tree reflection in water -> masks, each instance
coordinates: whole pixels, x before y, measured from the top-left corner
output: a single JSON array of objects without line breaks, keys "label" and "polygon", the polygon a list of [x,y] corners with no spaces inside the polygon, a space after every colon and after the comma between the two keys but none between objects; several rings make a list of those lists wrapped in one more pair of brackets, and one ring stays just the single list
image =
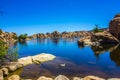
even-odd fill
[{"label": "tree reflection in water", "polygon": [[19,41],[19,44],[24,47],[25,45],[27,48],[27,41]]},{"label": "tree reflection in water", "polygon": [[96,46],[91,46],[92,50],[94,51],[94,55],[98,58],[99,58],[99,55],[105,53],[103,52],[108,52],[109,50],[110,54],[110,59],[114,61],[119,67],[120,65],[120,45],[118,45],[120,44],[116,45],[104,44],[106,45]]}]

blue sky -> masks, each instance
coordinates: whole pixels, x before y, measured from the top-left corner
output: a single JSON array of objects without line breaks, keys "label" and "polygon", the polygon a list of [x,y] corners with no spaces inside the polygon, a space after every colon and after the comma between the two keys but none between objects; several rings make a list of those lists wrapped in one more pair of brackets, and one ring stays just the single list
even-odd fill
[{"label": "blue sky", "polygon": [[42,33],[51,32],[55,30],[57,30],[61,32],[64,31],[76,31],[85,30],[89,30],[93,29],[95,24],[97,24],[101,27],[100,28],[104,27],[108,27],[109,22],[114,16],[116,14],[120,12],[120,0],[0,0],[0,11],[3,11],[3,16],[0,16],[0,28],[6,31],[11,32],[15,32],[18,34],[24,33],[28,33],[30,35],[36,33]]}]

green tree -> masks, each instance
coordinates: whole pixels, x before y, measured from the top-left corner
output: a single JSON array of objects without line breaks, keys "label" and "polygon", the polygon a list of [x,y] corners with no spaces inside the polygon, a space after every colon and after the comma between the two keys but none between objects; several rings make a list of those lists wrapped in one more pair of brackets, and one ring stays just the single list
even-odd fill
[{"label": "green tree", "polygon": [[99,25],[95,25],[95,28],[93,30],[94,33],[97,33],[99,31],[98,26]]},{"label": "green tree", "polygon": [[0,36],[2,33],[2,29],[0,29]]},{"label": "green tree", "polygon": [[29,36],[26,34],[22,34],[18,37],[19,39],[20,40],[24,40]]}]

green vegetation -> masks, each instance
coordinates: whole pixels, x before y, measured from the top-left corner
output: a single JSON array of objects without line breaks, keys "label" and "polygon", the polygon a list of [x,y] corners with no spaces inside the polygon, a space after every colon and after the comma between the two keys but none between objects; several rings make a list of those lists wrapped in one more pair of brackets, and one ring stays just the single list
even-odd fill
[{"label": "green vegetation", "polygon": [[29,36],[26,34],[22,34],[17,38],[20,40],[24,40]]},{"label": "green vegetation", "polygon": [[8,48],[8,47],[5,42],[4,43],[1,39],[0,42],[0,65],[1,65],[9,61],[16,61],[18,57],[18,49],[16,48]]},{"label": "green vegetation", "polygon": [[95,25],[95,28],[93,30],[94,33],[101,32],[103,32],[103,30],[98,28],[98,25]]},{"label": "green vegetation", "polygon": [[17,40],[19,38],[17,36],[13,35],[13,39]]},{"label": "green vegetation", "polygon": [[8,50],[8,54],[7,54],[9,61],[17,61],[18,57],[18,48],[9,48]]},{"label": "green vegetation", "polygon": [[6,55],[8,47],[4,45],[7,44],[1,40],[0,41],[0,55],[2,58],[5,54]]}]

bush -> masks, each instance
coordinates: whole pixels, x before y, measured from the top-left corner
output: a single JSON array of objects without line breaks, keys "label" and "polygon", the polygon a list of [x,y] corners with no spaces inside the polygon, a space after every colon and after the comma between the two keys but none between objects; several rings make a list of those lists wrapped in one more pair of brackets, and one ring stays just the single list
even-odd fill
[{"label": "bush", "polygon": [[9,62],[10,61],[17,61],[18,57],[18,48],[9,48],[8,50],[8,54],[7,54]]},{"label": "bush", "polygon": [[18,58],[18,49],[16,48],[9,48],[9,50],[7,45],[6,47],[6,45],[1,39],[0,41],[0,65],[2,65],[9,61],[16,61]]},{"label": "bush", "polygon": [[0,41],[0,56],[2,56],[6,55],[7,51],[7,46],[5,46],[5,41],[4,43],[1,39]]}]

